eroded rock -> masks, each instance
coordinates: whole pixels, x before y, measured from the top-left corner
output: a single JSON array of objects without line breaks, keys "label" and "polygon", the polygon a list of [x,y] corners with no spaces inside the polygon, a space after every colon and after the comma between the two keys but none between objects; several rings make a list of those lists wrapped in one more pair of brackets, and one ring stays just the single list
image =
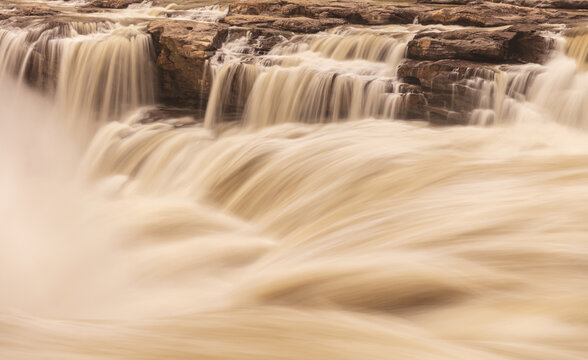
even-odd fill
[{"label": "eroded rock", "polygon": [[120,9],[127,8],[129,5],[142,2],[142,0],[93,0],[87,5],[91,7],[105,8]]},{"label": "eroded rock", "polygon": [[420,14],[431,10],[427,7],[416,5],[397,4],[393,5],[356,1],[283,0],[278,2],[273,0],[241,0],[230,5],[228,15],[225,21],[230,24],[247,25],[255,24],[256,26],[269,27],[280,30],[310,33],[324,30],[330,27],[346,24],[379,25],[392,24],[410,24]]},{"label": "eroded rock", "polygon": [[[486,0],[490,2],[507,4],[519,6],[541,8],[566,9],[588,9],[588,0]],[[460,5],[479,2],[479,0],[418,0],[417,3],[428,4]]]},{"label": "eroded rock", "polygon": [[155,20],[148,25],[148,31],[153,37],[156,54],[156,63],[158,68],[161,93],[161,97],[169,103],[175,103],[194,106],[203,106],[202,101],[207,98],[210,90],[211,80],[206,71],[205,63],[222,44],[228,33],[228,26],[224,24],[212,23],[203,23],[187,20]]},{"label": "eroded rock", "polygon": [[315,19],[304,17],[278,18],[269,16],[257,15],[233,15],[225,17],[224,22],[232,26],[244,26],[273,29],[278,29],[281,31],[287,31],[301,33],[314,33],[338,26],[346,23],[341,19],[333,19],[329,18],[319,19]]},{"label": "eroded rock", "polygon": [[542,36],[540,32],[536,27],[526,26],[513,26],[503,30],[492,31],[473,29],[467,29],[444,32],[424,32],[417,34],[413,40],[408,44],[408,57],[413,59],[426,60],[459,59],[475,61],[500,62],[542,62],[548,54],[553,42]]},{"label": "eroded rock", "polygon": [[445,8],[423,13],[419,17],[419,21],[424,24],[436,24],[487,27],[494,27],[517,24],[541,24],[559,22],[570,19],[570,16],[554,10],[549,10],[524,7],[506,4],[486,2],[476,2],[465,5]]},{"label": "eroded rock", "polygon": [[398,76],[404,81],[417,87],[424,97],[423,101],[406,104],[410,113],[438,124],[465,124],[469,119],[470,114],[477,106],[480,90],[470,84],[471,79],[483,79],[492,80],[496,71],[495,65],[484,63],[461,60],[449,60],[429,61],[407,60],[398,67]]}]

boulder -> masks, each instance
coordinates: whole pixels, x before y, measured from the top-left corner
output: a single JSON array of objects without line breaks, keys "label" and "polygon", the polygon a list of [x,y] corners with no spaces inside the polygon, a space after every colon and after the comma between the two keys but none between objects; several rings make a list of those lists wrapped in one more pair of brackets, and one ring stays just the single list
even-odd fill
[{"label": "boulder", "polygon": [[204,23],[188,20],[155,20],[148,25],[148,31],[152,36],[156,54],[156,63],[159,73],[160,86],[162,99],[169,103],[196,106],[203,106],[202,102],[207,98],[210,90],[211,80],[206,71],[206,62],[222,44],[228,33],[228,26],[224,24],[212,23]]},{"label": "boulder", "polygon": [[538,27],[522,25],[523,26],[512,26],[506,29],[493,31],[474,29],[467,29],[443,32],[420,32],[408,45],[408,57],[413,59],[426,60],[458,59],[487,62],[542,62],[547,57],[554,41],[541,36]]}]

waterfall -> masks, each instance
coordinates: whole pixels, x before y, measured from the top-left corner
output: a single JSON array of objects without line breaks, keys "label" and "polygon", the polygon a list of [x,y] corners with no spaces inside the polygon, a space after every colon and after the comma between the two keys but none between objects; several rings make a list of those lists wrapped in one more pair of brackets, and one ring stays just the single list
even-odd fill
[{"label": "waterfall", "polygon": [[280,44],[268,54],[257,59],[254,64],[243,63],[239,57],[227,57],[227,62],[218,64],[212,92],[208,103],[205,124],[209,127],[214,127],[217,121],[222,121],[223,109],[232,107],[248,126],[261,127],[284,122],[329,122],[370,117],[391,119],[401,111],[402,96],[396,92],[396,68],[405,55],[407,43],[413,35],[404,27],[391,26],[373,29],[342,27],[315,35],[297,36]]},{"label": "waterfall", "polygon": [[585,71],[588,70],[588,28],[584,28],[577,28],[572,30],[568,32],[566,39],[566,51],[567,55],[577,60],[579,70]]},{"label": "waterfall", "polygon": [[104,34],[96,33],[86,39],[70,38],[66,39],[60,43],[61,51],[61,61],[59,66],[58,85],[56,97],[58,102],[69,109],[74,117],[82,117],[89,116],[100,121],[110,120],[129,110],[134,109],[141,105],[154,103],[155,94],[152,58],[152,47],[150,38],[134,26],[113,29],[109,32]]},{"label": "waterfall", "polygon": [[472,124],[500,124],[524,121],[545,122],[553,122],[582,129],[588,129],[588,73],[585,68],[585,57],[588,50],[588,44],[584,34],[576,37],[560,38],[560,49],[553,54],[552,59],[542,66],[536,64],[516,66],[512,66],[504,70],[497,70],[494,80],[482,80],[482,97],[485,101],[472,115]]},{"label": "waterfall", "polygon": [[0,60],[0,76],[13,76],[20,85],[28,84],[38,88],[45,88],[55,99],[57,106],[62,108],[62,113],[67,113],[65,120],[72,129],[82,131],[96,121],[103,121],[115,119],[126,112],[146,104],[152,104],[155,100],[155,79],[152,61],[153,51],[150,38],[137,25],[122,26],[109,22],[71,22],[54,26],[34,24],[24,29],[0,29],[0,49],[5,55]]},{"label": "waterfall", "polygon": [[[190,80],[212,75],[210,92],[204,119],[196,109],[157,104],[156,69],[165,50],[146,33],[149,21],[202,21],[202,28],[222,26],[229,9],[207,0],[142,2],[117,10],[88,8],[85,1],[0,1],[0,359],[157,360],[163,359],[278,360],[585,360],[588,356],[588,221],[588,84],[586,32],[580,29],[556,35],[559,46],[545,64],[475,65],[439,95],[433,85],[429,90],[448,104],[457,100],[462,86],[475,91],[471,125],[433,126],[423,116],[403,121],[407,88],[424,92],[427,86],[398,77],[397,67],[404,62],[407,45],[417,32],[462,29],[417,24],[374,26],[346,25],[309,35],[297,35],[265,29],[230,27],[225,44],[213,47],[184,45],[186,25],[179,29],[180,52],[195,52],[203,58],[180,57],[207,66]],[[56,16],[3,17],[31,6],[47,11],[60,9]],[[284,1],[271,11],[299,14],[313,9]],[[332,2],[319,19],[341,12],[345,3]],[[251,11],[274,2],[253,1]],[[271,49],[259,44],[272,35]],[[266,15],[248,15],[258,20]]]}]

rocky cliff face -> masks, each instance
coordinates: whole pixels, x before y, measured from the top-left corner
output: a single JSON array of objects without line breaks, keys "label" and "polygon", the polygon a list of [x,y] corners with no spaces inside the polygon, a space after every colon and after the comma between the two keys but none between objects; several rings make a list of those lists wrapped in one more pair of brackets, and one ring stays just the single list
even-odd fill
[{"label": "rocky cliff face", "polygon": [[[192,20],[169,18],[150,21],[146,28],[153,40],[158,71],[160,100],[166,103],[203,109],[210,94],[212,83],[206,64],[229,37],[229,33],[247,35],[251,56],[267,54],[276,45],[297,35],[318,33],[339,26],[371,26],[414,23],[450,26],[458,25],[468,27],[459,29],[423,29],[407,44],[406,59],[398,68],[398,77],[406,83],[398,88],[404,95],[406,108],[402,111],[406,117],[425,118],[442,123],[464,123],[467,114],[475,105],[476,90],[467,85],[468,80],[476,77],[491,78],[498,64],[543,63],[554,45],[545,33],[563,31],[587,20],[582,13],[560,9],[588,9],[588,0],[495,0],[491,1],[445,0],[420,0],[415,4],[387,3],[359,1],[307,0],[240,0],[230,4],[226,15],[217,22],[203,22]],[[47,23],[55,24],[56,10],[32,8],[6,14],[0,13],[0,21],[10,21],[13,26],[18,26],[19,19],[30,18],[47,19]],[[94,8],[124,8],[137,0],[94,0],[87,5]],[[450,5],[440,7],[434,4]]]},{"label": "rocky cliff face", "polygon": [[171,104],[195,106],[200,107],[205,104],[211,84],[210,75],[206,73],[206,61],[214,55],[214,51],[220,47],[228,35],[228,26],[224,24],[199,22],[186,20],[157,20],[149,24],[147,31],[153,36],[156,52],[156,63],[159,70],[160,92],[161,99]]}]

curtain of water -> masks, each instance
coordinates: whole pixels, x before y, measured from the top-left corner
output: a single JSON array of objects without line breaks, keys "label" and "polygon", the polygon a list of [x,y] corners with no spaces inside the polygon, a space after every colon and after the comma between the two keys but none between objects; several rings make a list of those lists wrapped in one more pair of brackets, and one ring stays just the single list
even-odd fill
[{"label": "curtain of water", "polygon": [[[255,128],[286,122],[329,122],[369,117],[392,118],[401,110],[402,96],[394,91],[396,68],[404,57],[406,46],[412,35],[405,27],[391,27],[372,29],[342,27],[332,31],[310,36],[298,36],[273,49],[268,55],[258,59],[256,64],[241,64],[239,58],[230,57],[226,64],[220,64],[217,73],[207,109],[205,124],[210,128],[214,127],[216,121],[222,121],[222,109],[227,107],[227,102],[244,104],[243,117],[244,123]],[[242,44],[237,40],[234,52],[242,52]]]},{"label": "curtain of water", "polygon": [[109,22],[72,22],[67,24],[49,25],[33,25],[24,29],[0,29],[0,49],[4,55],[0,60],[1,77],[14,77],[19,87],[28,84],[49,90],[59,107],[64,120],[75,132],[84,133],[88,127],[95,128],[94,122],[113,120],[128,111],[155,101],[155,89],[152,47],[150,37],[134,26],[122,26]]}]

